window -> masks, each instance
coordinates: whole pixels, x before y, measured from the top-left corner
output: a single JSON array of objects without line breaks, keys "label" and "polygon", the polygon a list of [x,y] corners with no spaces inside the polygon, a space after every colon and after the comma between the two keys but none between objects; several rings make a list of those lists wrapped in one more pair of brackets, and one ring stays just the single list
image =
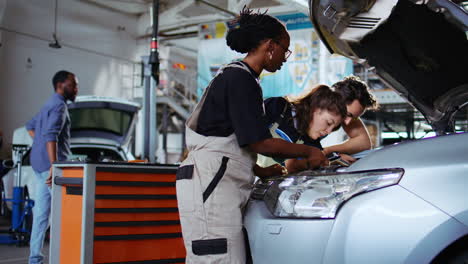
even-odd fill
[{"label": "window", "polygon": [[70,109],[71,129],[72,131],[89,129],[110,132],[120,136],[122,136],[126,134],[131,122],[132,118],[132,114],[128,112],[119,110],[112,109],[96,108],[79,108],[75,109]]}]

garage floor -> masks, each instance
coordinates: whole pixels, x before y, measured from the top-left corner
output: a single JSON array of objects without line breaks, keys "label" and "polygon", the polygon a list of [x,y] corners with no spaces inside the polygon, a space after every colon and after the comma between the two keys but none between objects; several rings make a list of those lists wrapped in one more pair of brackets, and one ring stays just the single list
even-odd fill
[{"label": "garage floor", "polygon": [[[29,247],[18,247],[14,245],[8,245],[0,244],[0,264],[27,264],[28,262],[29,251]],[[0,216],[0,230],[8,229],[9,224],[9,220],[4,218]],[[48,263],[49,244],[47,241],[44,246],[43,253],[45,255],[45,259],[44,263]]]}]

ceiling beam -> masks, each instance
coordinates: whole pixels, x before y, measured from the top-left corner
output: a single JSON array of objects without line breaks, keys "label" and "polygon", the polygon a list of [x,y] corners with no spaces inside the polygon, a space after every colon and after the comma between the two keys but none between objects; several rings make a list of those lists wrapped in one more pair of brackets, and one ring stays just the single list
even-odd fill
[{"label": "ceiling beam", "polygon": [[78,0],[84,3],[86,3],[90,5],[113,12],[115,12],[131,17],[137,17],[141,14],[130,13],[132,12],[126,12],[116,8],[112,7],[111,6],[95,2],[91,0]]},{"label": "ceiling beam", "polygon": [[[204,15],[189,17],[184,17],[180,15],[176,16],[166,20],[160,19],[160,26],[159,25],[160,30],[165,32],[177,30],[194,27],[200,24],[206,23],[223,20],[226,20],[226,17],[218,14],[212,14],[208,15]],[[163,20],[164,24],[162,22]]]},{"label": "ceiling beam", "polygon": [[184,1],[174,6],[159,14],[159,19],[160,21],[165,20],[170,20],[177,16],[179,12],[180,12],[194,4],[194,0],[184,0]]},{"label": "ceiling beam", "polygon": [[149,4],[150,3],[143,0],[103,0],[103,2],[113,2],[133,4],[143,5],[145,6]]},{"label": "ceiling beam", "polygon": [[197,4],[202,4],[207,6],[217,11],[220,11],[230,16],[230,17],[234,17],[238,14],[235,12],[233,12],[231,11],[216,5],[204,0],[195,0]]}]

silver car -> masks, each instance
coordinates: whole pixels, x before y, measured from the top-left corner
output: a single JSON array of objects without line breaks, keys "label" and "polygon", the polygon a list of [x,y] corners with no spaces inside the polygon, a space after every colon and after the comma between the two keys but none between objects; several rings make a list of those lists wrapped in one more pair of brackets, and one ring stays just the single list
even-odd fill
[{"label": "silver car", "polygon": [[315,28],[331,52],[338,53],[375,68],[376,74],[422,112],[438,136],[384,147],[370,152],[348,168],[307,171],[285,178],[257,184],[247,207],[244,222],[247,232],[253,262],[257,264],[268,263],[461,263],[468,263],[468,136],[467,132],[455,133],[454,120],[461,119],[466,125],[468,98],[468,43],[467,39],[468,13],[452,1],[368,0],[320,0],[310,2],[310,14]]},{"label": "silver car", "polygon": [[[78,96],[74,102],[68,105],[71,122],[71,149],[72,153],[71,160],[95,162],[105,162],[134,160],[135,158],[131,150],[132,137],[134,136],[135,126],[138,112],[140,108],[139,104],[126,100],[107,97],[87,96]],[[33,186],[34,182],[34,173],[30,163],[29,151],[27,151],[23,158],[21,185],[27,187],[30,198],[34,200],[35,195]],[[17,144],[22,145],[32,145],[32,140],[24,127],[15,130],[13,138],[13,145]],[[16,169],[11,169],[3,178],[4,193],[5,197],[12,197],[12,193]],[[13,158],[17,156],[16,153],[12,153]],[[11,209],[11,204],[7,203],[9,208]],[[15,159],[13,163],[18,163]]]}]

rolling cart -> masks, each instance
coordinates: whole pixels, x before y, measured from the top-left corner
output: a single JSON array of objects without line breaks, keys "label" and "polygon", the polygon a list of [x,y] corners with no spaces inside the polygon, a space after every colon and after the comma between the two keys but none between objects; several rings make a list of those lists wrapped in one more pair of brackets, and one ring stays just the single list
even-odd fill
[{"label": "rolling cart", "polygon": [[185,254],[177,205],[175,185],[177,166],[133,163],[118,163],[102,162],[98,163],[78,162],[59,162],[54,164],[54,178],[52,190],[52,208],[51,239],[49,259],[51,264],[63,264],[120,263],[185,263]]}]

